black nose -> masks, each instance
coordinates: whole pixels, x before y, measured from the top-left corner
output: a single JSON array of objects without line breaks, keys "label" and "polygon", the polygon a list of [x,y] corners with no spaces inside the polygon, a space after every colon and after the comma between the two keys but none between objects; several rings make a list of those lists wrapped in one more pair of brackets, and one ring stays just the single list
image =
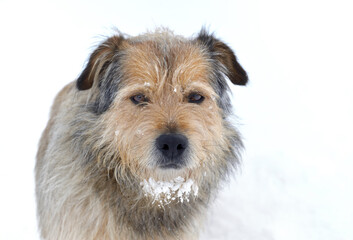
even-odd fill
[{"label": "black nose", "polygon": [[188,146],[188,141],[186,137],[184,135],[171,133],[172,134],[164,134],[159,136],[156,140],[156,145],[157,149],[161,152],[164,157],[162,162],[162,166],[176,168],[178,168],[183,162],[182,156]]}]

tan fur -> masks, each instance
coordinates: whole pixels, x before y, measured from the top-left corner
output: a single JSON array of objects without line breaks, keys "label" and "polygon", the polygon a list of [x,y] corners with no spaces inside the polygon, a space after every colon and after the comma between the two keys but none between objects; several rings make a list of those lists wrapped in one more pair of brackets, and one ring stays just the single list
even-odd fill
[{"label": "tan fur", "polygon": [[[78,90],[75,82],[69,84],[59,93],[54,102],[48,124],[42,135],[37,155],[36,174],[36,189],[40,232],[43,239],[87,240],[94,239],[154,239],[197,239],[206,205],[215,193],[229,167],[228,156],[236,157],[241,144],[238,133],[226,123],[224,110],[218,104],[220,97],[211,83],[210,77],[215,71],[212,60],[204,46],[193,41],[174,35],[168,31],[158,31],[126,40],[118,36],[110,38],[93,53],[85,71],[87,75],[81,84],[82,91]],[[179,176],[196,181],[201,189],[197,197],[192,197],[188,203],[173,202],[163,208],[157,206],[149,196],[145,196],[138,183],[151,177],[156,180],[167,181]],[[177,170],[161,170],[156,163],[154,156],[154,139],[166,132],[177,132],[187,136],[190,146],[190,155],[187,167]],[[104,81],[115,56],[122,53],[119,57],[119,73],[123,76],[120,81],[118,93],[106,112],[97,115],[87,110],[89,105],[101,95],[99,81]],[[145,106],[136,106],[131,102],[130,97],[141,93],[148,97],[149,101]],[[191,209],[198,209],[193,215],[187,216],[184,223],[176,224],[174,230],[166,226],[174,226],[172,219],[183,219],[178,215],[182,211],[189,213]],[[187,96],[195,91],[206,98],[201,104],[188,103]],[[240,142],[238,148],[234,149],[230,139],[235,139]],[[158,230],[143,231],[141,225]],[[166,223],[158,223],[158,218],[153,216],[161,216]],[[228,63],[219,63],[224,67]]]}]

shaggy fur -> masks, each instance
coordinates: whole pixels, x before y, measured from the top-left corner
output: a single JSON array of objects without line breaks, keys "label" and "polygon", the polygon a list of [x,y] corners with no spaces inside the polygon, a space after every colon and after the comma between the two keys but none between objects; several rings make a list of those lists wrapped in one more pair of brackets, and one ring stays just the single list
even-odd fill
[{"label": "shaggy fur", "polygon": [[[36,189],[39,226],[42,239],[84,240],[97,239],[155,240],[164,239],[197,239],[199,229],[206,209],[221,183],[239,162],[242,143],[237,131],[228,120],[231,110],[227,83],[228,79],[234,84],[243,85],[247,84],[247,76],[230,48],[212,35],[203,30],[195,37],[188,39],[175,35],[167,30],[158,30],[135,37],[126,37],[120,34],[111,37],[102,42],[91,55],[85,68],[77,80],[67,85],[57,96],[51,111],[50,119],[40,141],[36,166]],[[153,178],[157,181],[169,181],[179,176],[193,180],[199,189],[198,194],[183,202],[176,200],[162,206],[157,204],[152,197],[142,191],[141,183],[145,179]],[[159,166],[160,153],[156,148],[156,140],[160,134],[181,133],[188,139],[188,147],[185,156],[185,165],[181,168],[164,169]],[[200,94],[205,99],[200,103],[195,103],[188,100],[192,93]],[[145,102],[135,104],[130,98],[139,94],[145,97]]]}]

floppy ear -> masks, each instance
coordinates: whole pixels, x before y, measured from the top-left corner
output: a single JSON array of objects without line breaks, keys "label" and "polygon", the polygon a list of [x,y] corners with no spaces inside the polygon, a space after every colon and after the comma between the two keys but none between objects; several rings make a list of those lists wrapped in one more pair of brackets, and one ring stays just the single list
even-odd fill
[{"label": "floppy ear", "polygon": [[77,80],[77,88],[80,90],[86,90],[92,88],[93,84],[105,70],[112,61],[117,52],[118,52],[122,42],[125,39],[121,36],[114,36],[109,38],[98,46],[91,55],[87,64],[83,71]]},{"label": "floppy ear", "polygon": [[225,69],[221,69],[225,75],[229,78],[232,83],[238,85],[245,85],[248,81],[248,77],[246,72],[238,62],[236,57],[232,50],[224,43],[218,39],[213,36],[213,34],[209,34],[205,29],[202,29],[197,37],[197,41],[207,48],[210,51],[212,58],[218,61],[223,65]]}]

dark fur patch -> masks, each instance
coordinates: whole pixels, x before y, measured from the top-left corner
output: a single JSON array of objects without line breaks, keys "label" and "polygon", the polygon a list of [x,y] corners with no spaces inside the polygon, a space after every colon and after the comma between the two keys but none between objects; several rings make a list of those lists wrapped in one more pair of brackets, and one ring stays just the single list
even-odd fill
[{"label": "dark fur patch", "polygon": [[109,65],[105,73],[101,78],[99,81],[99,85],[98,86],[99,90],[99,94],[96,99],[94,103],[90,106],[91,111],[98,115],[99,115],[107,111],[115,98],[118,91],[121,86],[121,74],[119,71],[119,67],[120,65],[118,56],[117,59],[110,63],[109,61]]}]

